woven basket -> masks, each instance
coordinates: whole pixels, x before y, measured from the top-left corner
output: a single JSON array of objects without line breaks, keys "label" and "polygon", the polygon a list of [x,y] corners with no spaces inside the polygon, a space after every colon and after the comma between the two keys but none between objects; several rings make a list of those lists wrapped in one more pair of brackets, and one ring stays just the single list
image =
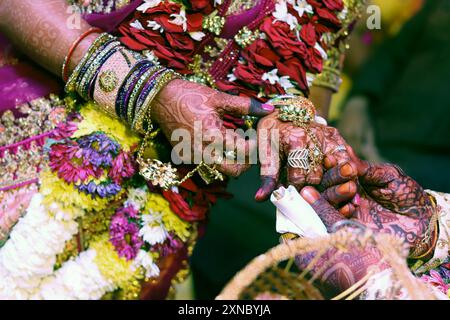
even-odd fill
[{"label": "woven basket", "polygon": [[[278,299],[307,300],[338,299],[352,299],[356,298],[367,289],[366,285],[369,278],[380,270],[376,268],[372,268],[367,276],[345,291],[331,296],[320,289],[316,280],[324,270],[312,273],[313,262],[304,270],[292,270],[293,260],[297,255],[314,254],[316,259],[331,249],[336,249],[337,254],[345,253],[349,247],[365,249],[369,247],[376,248],[381,252],[383,262],[388,264],[392,270],[393,281],[392,295],[383,297],[385,299],[396,299],[396,293],[400,290],[411,299],[435,299],[434,294],[427,286],[412,275],[408,268],[406,261],[408,250],[400,238],[385,234],[374,235],[371,231],[357,232],[353,229],[345,228],[330,235],[315,239],[299,238],[287,241],[269,250],[265,253],[253,259],[250,263],[234,276],[216,299],[221,300]],[[279,264],[289,262],[283,267]]]}]

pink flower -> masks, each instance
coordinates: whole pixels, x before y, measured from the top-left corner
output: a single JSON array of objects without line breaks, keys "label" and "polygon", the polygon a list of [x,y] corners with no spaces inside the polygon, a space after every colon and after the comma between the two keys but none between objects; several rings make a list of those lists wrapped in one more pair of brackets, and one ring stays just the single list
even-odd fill
[{"label": "pink flower", "polygon": [[109,172],[109,176],[115,183],[120,184],[123,178],[128,178],[132,177],[135,173],[135,168],[134,164],[133,159],[130,154],[125,152],[121,151],[117,157],[112,160],[112,167]]},{"label": "pink flower", "polygon": [[110,233],[110,240],[113,245],[118,253],[120,257],[124,257],[128,260],[134,259],[137,255],[140,249],[144,243],[139,234],[139,227],[134,223],[129,221],[124,212],[119,211],[111,218]]},{"label": "pink flower", "polygon": [[64,143],[53,144],[49,153],[49,165],[51,169],[57,173],[58,177],[69,183],[84,182],[90,177],[100,178],[102,174],[102,168],[95,168],[84,159],[82,155],[82,150],[75,141],[67,141]]},{"label": "pink flower", "polygon": [[440,273],[434,270],[430,270],[430,275],[423,275],[420,279],[427,283],[428,283],[435,287],[445,294],[447,294],[448,290],[450,289],[450,285],[446,284],[442,277],[441,277]]},{"label": "pink flower", "polygon": [[122,215],[125,217],[133,218],[135,219],[139,217],[139,211],[134,208],[134,206],[130,205],[123,207],[118,209],[116,212],[118,215]]}]

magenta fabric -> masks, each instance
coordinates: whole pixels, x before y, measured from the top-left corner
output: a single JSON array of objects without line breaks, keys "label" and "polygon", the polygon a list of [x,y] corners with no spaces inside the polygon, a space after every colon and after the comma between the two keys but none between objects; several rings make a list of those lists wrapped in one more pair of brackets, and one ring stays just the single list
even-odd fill
[{"label": "magenta fabric", "polygon": [[220,36],[226,38],[231,38],[243,27],[249,25],[252,21],[256,19],[261,11],[264,10],[263,6],[265,5],[264,1],[259,1],[257,5],[250,9],[244,12],[234,15],[227,17],[223,30]]},{"label": "magenta fabric", "polygon": [[108,14],[96,13],[85,15],[84,18],[90,25],[100,28],[107,32],[113,32],[119,24],[139,6],[144,0],[132,0],[128,5],[116,11],[114,11]]},{"label": "magenta fabric", "polygon": [[[57,93],[61,92],[62,86],[58,79],[38,66],[26,59],[26,57],[19,57],[19,63],[12,65],[6,65],[0,68],[0,115],[6,110],[11,109],[18,105],[37,98],[53,93]],[[1,60],[5,59],[12,51],[12,45],[6,37],[0,34],[0,56]]]}]

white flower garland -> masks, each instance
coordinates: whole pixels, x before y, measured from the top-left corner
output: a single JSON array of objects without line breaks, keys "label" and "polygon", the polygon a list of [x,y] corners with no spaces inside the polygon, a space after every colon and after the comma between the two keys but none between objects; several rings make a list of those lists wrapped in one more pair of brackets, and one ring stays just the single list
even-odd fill
[{"label": "white flower garland", "polygon": [[[0,299],[79,299],[86,300],[99,299],[108,292],[117,289],[118,284],[105,277],[101,272],[95,261],[97,254],[96,250],[89,249],[80,253],[76,258],[65,262],[58,270],[54,271],[57,255],[63,252],[65,245],[78,231],[78,226],[73,215],[70,220],[64,220],[65,215],[61,212],[55,211],[57,207],[52,205],[52,210],[46,209],[42,204],[43,196],[38,193],[33,196],[25,216],[20,219],[12,231],[9,239],[0,250]],[[161,221],[161,213],[149,212],[142,215],[140,233],[146,242],[150,244],[162,243],[166,240],[168,233]],[[142,267],[147,278],[158,277],[160,270],[149,253],[141,249],[131,265],[131,272],[137,268]],[[128,200],[124,203],[134,206],[138,210],[144,208],[148,198],[146,188],[130,189]]]},{"label": "white flower garland", "polygon": [[52,274],[54,265],[56,261],[56,256],[64,250],[66,241],[71,239],[78,229],[77,223],[73,220],[66,221],[54,218],[42,204],[42,195],[38,193],[33,196],[25,216],[20,219],[12,231],[9,239],[0,250],[0,299],[26,299],[36,291],[42,278]]},{"label": "white flower garland", "polygon": [[100,299],[106,293],[115,289],[116,285],[107,279],[104,278],[94,260],[97,254],[95,250],[90,249],[79,254],[76,259],[65,262],[61,268],[57,270],[54,274],[43,280],[36,295],[33,296],[32,299],[59,300],[89,300]]}]

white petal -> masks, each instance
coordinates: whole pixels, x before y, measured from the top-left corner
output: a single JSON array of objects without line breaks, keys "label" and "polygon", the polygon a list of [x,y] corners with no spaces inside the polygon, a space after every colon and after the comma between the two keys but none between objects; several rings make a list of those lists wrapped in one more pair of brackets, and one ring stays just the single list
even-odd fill
[{"label": "white petal", "polygon": [[196,31],[198,32],[190,32],[189,34],[193,40],[194,39],[196,41],[201,41],[205,35],[205,33],[200,31]]},{"label": "white petal", "polygon": [[140,30],[144,30],[144,28],[140,22],[139,20],[135,20],[135,21],[130,23],[130,26],[136,29]]}]

